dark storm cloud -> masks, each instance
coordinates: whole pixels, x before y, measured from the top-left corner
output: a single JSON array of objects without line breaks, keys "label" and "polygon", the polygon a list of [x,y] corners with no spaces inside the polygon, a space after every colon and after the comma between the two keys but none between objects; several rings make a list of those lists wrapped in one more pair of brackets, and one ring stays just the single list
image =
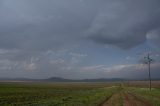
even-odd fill
[{"label": "dark storm cloud", "polygon": [[0,29],[0,48],[7,49],[16,49],[39,50],[43,50],[64,48],[65,46],[75,44],[85,37],[89,38],[93,40],[98,43],[114,45],[124,49],[128,49],[140,44],[146,41],[146,35],[148,32],[160,27],[160,13],[159,0],[142,0],[138,1],[126,0],[121,1],[117,0],[99,0],[101,1],[93,0],[94,1],[86,0],[59,0],[61,1],[56,0],[52,1],[48,0],[47,1],[41,0],[33,0],[35,1],[27,0],[14,0],[16,1],[8,0],[1,0],[0,13],[1,17],[0,22],[1,22]]},{"label": "dark storm cloud", "polygon": [[72,0],[67,1],[65,0],[59,0],[61,1],[56,0],[50,1],[52,0],[43,1],[45,0],[33,0],[35,1],[27,0],[14,0],[16,1],[8,0],[4,0],[6,1],[2,1],[0,13],[1,17],[0,22],[1,22],[0,29],[0,47],[4,49],[9,49],[14,48],[18,49],[37,50],[42,50],[55,49],[63,47],[70,44],[75,43],[81,39],[81,36],[85,29],[89,27],[90,23],[96,12],[96,7],[98,8],[100,4],[104,3],[102,2],[93,1],[91,5],[90,2],[81,0],[76,0],[78,1]]},{"label": "dark storm cloud", "polygon": [[104,44],[108,44],[116,46],[124,49],[128,49],[136,46],[143,43],[147,40],[146,37],[147,33],[151,31],[160,27],[160,9],[159,4],[160,6],[160,1],[158,0],[139,0],[135,1],[129,0],[123,0],[125,1],[120,1],[114,2],[116,1],[111,2],[111,4],[106,4],[106,6],[101,9],[101,10],[95,18],[90,29],[89,28],[88,34],[90,35],[89,38],[98,43]]}]

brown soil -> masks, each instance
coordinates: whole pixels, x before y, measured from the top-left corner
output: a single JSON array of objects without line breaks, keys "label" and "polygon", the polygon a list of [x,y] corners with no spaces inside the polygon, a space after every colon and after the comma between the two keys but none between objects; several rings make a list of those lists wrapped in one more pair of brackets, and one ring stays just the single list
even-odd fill
[{"label": "brown soil", "polygon": [[109,98],[111,99],[109,99],[100,106],[122,106],[120,105],[121,103],[122,96],[120,91],[119,93],[116,93],[112,95],[113,96]]},{"label": "brown soil", "polygon": [[[123,106],[121,105],[126,106],[152,106],[151,103],[150,103],[146,100],[143,98],[139,97],[134,94],[129,92],[125,92],[121,91],[121,92],[114,94],[108,99],[99,106]],[[122,102],[120,102],[120,98],[123,98],[123,104],[119,104]]]},{"label": "brown soil", "polygon": [[143,98],[137,96],[131,93],[127,92],[125,92],[124,95],[124,106],[152,106],[151,103],[150,103],[146,100]]}]

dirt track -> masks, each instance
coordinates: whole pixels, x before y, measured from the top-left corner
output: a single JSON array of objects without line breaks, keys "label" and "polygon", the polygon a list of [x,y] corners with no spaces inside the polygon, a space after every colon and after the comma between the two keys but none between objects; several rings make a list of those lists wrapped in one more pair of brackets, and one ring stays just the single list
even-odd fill
[{"label": "dirt track", "polygon": [[126,92],[125,94],[124,92],[124,104],[122,105],[127,106],[152,106],[151,103],[150,103],[146,100],[137,96],[134,95],[134,94]]},{"label": "dirt track", "polygon": [[101,105],[104,106],[119,106],[116,104],[120,102],[121,94],[119,93],[115,93],[117,94],[114,94],[106,101]]},{"label": "dirt track", "polygon": [[121,91],[119,92],[114,94],[107,100],[103,103],[102,104],[101,106],[152,106],[151,103],[150,103],[146,100],[143,98],[139,97],[132,93],[128,92]]}]

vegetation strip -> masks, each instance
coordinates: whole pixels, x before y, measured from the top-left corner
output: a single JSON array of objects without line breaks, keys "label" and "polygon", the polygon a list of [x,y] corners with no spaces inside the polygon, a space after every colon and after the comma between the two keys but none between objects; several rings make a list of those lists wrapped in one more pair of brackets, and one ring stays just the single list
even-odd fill
[{"label": "vegetation strip", "polygon": [[0,105],[3,106],[14,106],[12,105],[21,106],[28,106],[32,105],[37,106],[61,106],[65,105],[66,106],[98,106],[99,103],[109,97],[120,88],[116,87],[107,87],[107,85],[105,84],[98,84],[100,83],[94,84],[83,84],[79,83],[81,84],[61,84],[63,85],[55,84],[51,84],[47,85],[45,84],[35,85],[13,84],[1,84],[0,87]]},{"label": "vegetation strip", "polygon": [[123,86],[119,84],[119,86],[108,86],[108,84],[104,83],[86,83],[75,83],[68,84],[64,83],[60,84],[61,83],[53,84],[19,84],[14,83],[10,84],[0,84],[0,106],[160,106],[160,98],[159,100],[160,94],[160,89],[158,88],[153,88],[152,91],[149,91],[148,88],[132,87],[126,87],[124,84]]}]

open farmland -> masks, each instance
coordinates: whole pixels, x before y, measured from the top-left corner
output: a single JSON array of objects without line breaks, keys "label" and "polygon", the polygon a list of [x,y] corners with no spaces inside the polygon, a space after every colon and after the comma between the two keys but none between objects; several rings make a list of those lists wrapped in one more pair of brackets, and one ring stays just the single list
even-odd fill
[{"label": "open farmland", "polygon": [[158,88],[158,83],[155,83],[155,88],[153,88],[151,92],[146,86],[145,83],[133,82],[129,84],[127,83],[119,84],[121,83],[22,83],[18,82],[20,83],[1,83],[0,86],[0,106],[160,106],[160,88]]},{"label": "open farmland", "polygon": [[68,84],[63,83],[59,84],[60,83],[54,84],[26,84],[20,83],[22,84],[1,84],[0,91],[0,105],[3,106],[65,106],[63,105],[68,106],[94,106],[98,105],[107,98],[109,98],[113,93],[117,92],[120,88],[116,87],[109,87],[109,88],[104,84],[88,84],[82,83],[76,84],[72,83]]}]

